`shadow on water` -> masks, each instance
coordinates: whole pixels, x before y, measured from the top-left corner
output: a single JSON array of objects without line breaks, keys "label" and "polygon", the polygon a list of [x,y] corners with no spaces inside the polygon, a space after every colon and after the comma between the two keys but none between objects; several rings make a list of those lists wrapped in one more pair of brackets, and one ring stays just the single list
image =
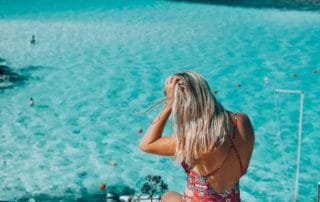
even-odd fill
[{"label": "shadow on water", "polygon": [[205,4],[220,5],[227,6],[257,8],[271,8],[289,10],[295,10],[316,11],[320,11],[320,0],[168,0],[170,1],[179,2],[183,2],[198,3]]},{"label": "shadow on water", "polygon": [[13,87],[15,83],[16,84],[22,84],[22,82],[26,80],[26,77],[23,76],[15,72],[8,66],[4,65],[0,65],[0,89],[11,87]]},{"label": "shadow on water", "polygon": [[11,88],[19,85],[23,85],[25,82],[30,76],[29,77],[29,72],[43,67],[39,66],[29,66],[22,69],[17,70],[7,65],[5,59],[1,58],[0,59],[0,90],[2,89]]}]

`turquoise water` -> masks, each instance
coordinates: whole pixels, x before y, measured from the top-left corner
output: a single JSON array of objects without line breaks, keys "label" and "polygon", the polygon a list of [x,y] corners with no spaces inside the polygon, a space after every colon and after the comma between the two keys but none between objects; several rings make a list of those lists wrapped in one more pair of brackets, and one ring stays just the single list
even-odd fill
[{"label": "turquoise water", "polygon": [[[166,1],[89,1],[42,1],[0,1],[0,62],[27,79],[16,83],[3,83],[0,94],[0,200],[9,200],[25,198],[56,199],[89,199],[101,193],[99,187],[101,183],[106,183],[107,187],[125,185],[139,193],[143,178],[148,174],[161,175],[172,191],[183,192],[186,179],[182,169],[169,158],[146,154],[140,151],[137,146],[141,138],[138,129],[146,130],[158,109],[142,115],[138,114],[163,96],[163,84],[167,76],[181,70],[191,69],[197,71],[205,76],[213,90],[218,90],[217,97],[229,110],[246,112],[252,120],[256,134],[255,148],[247,175],[240,182],[243,201],[292,201],[294,197],[300,94],[275,93],[274,89],[300,90],[304,92],[304,105],[299,192],[299,201],[315,201],[320,174],[319,165],[320,140],[318,136],[320,112],[319,92],[320,42],[320,12],[291,9],[279,9],[207,4],[182,3]],[[29,97],[34,98],[35,106],[29,107]],[[36,39],[36,45],[29,44],[32,34]],[[170,129],[166,128],[166,134],[170,134]]]}]

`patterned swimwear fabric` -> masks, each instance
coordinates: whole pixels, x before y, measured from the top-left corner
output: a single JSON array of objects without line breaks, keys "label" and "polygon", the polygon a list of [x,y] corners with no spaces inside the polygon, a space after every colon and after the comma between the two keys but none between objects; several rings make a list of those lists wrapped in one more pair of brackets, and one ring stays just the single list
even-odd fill
[{"label": "patterned swimwear fabric", "polygon": [[[220,166],[206,176],[203,176],[193,171],[192,170],[191,166],[183,162],[182,161],[182,165],[188,177],[187,186],[187,190],[192,191],[192,196],[191,196],[185,192],[182,197],[182,202],[237,202],[241,201],[240,197],[239,182],[238,182],[228,191],[224,193],[218,193],[214,191],[211,187],[210,183],[208,181],[207,177],[211,176],[218,172],[226,160],[226,158]],[[233,150],[234,151],[239,162],[241,174],[245,173],[243,167],[240,157],[239,153],[235,145],[235,136],[237,124],[237,114],[235,114],[234,129],[232,136],[227,135],[231,145],[229,151]]]},{"label": "patterned swimwear fabric", "polygon": [[191,192],[192,190],[193,196],[189,197],[185,194],[183,194],[182,198],[182,202],[238,202],[240,201],[240,197],[239,184],[238,182],[228,191],[224,193],[218,193],[213,190],[210,185],[208,181],[206,176],[202,176],[194,172],[190,171],[189,170],[188,175],[187,190],[188,188]]}]

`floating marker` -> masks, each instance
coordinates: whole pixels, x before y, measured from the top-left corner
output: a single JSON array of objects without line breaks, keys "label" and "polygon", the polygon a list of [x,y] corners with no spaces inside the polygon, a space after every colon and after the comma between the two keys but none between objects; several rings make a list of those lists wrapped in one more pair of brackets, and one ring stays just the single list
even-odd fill
[{"label": "floating marker", "polygon": [[114,161],[111,161],[110,164],[113,168],[116,164]]},{"label": "floating marker", "polygon": [[103,182],[100,186],[100,190],[103,191],[105,190],[106,186],[105,182],[104,184]]},{"label": "floating marker", "polygon": [[144,131],[140,128],[137,132],[139,133],[137,134],[140,134]]}]

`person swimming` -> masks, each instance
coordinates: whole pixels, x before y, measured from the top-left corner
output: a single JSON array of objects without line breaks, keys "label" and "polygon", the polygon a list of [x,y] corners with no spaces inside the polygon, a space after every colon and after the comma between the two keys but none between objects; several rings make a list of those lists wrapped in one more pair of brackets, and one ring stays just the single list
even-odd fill
[{"label": "person swimming", "polygon": [[35,44],[35,37],[36,36],[32,35],[32,39],[30,41],[31,44]]},{"label": "person swimming", "polygon": [[32,97],[29,99],[29,104],[31,108],[34,104],[34,101]]}]

